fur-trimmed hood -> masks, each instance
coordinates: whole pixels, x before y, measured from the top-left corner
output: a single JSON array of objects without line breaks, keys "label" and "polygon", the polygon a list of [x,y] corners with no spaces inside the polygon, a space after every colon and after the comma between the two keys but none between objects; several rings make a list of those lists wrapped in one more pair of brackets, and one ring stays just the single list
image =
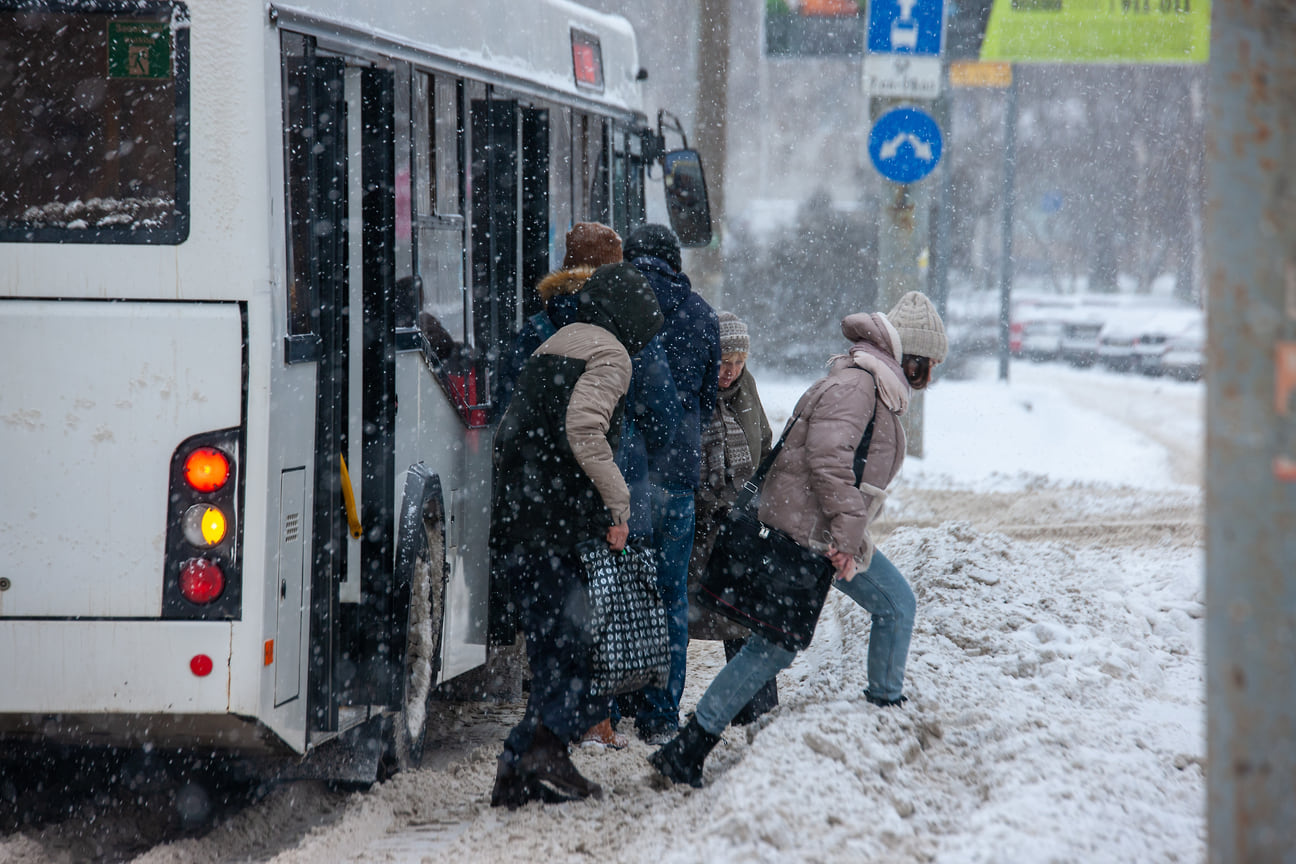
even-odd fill
[{"label": "fur-trimmed hood", "polygon": [[594,273],[596,268],[589,266],[579,266],[568,269],[563,269],[549,273],[538,283],[536,290],[543,304],[547,306],[554,297],[565,295],[574,295],[580,291],[590,276]]}]

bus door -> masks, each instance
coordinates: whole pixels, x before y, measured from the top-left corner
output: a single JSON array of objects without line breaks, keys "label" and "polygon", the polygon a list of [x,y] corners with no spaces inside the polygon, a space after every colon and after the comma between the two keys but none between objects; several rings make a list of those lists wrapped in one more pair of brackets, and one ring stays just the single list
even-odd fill
[{"label": "bus door", "polygon": [[312,526],[309,583],[308,730],[316,741],[359,724],[391,702],[393,665],[403,660],[387,649],[392,639],[392,508],[395,393],[393,282],[394,237],[393,72],[319,50],[310,39],[301,39],[301,58],[291,58],[287,77],[289,232],[295,266],[309,275],[315,350],[308,345],[298,358],[316,365]]}]

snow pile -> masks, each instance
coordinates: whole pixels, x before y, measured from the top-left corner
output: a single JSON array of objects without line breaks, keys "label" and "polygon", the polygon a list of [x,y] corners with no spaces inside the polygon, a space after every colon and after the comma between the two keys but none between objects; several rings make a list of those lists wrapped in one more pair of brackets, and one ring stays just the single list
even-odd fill
[{"label": "snow pile", "polygon": [[669,793],[688,816],[674,846],[636,849],[641,861],[920,861],[963,862],[1200,860],[1204,856],[1200,550],[1188,546],[1148,554],[1135,547],[1101,551],[1054,543],[1022,543],[957,522],[936,529],[898,530],[884,546],[894,562],[912,579],[920,606],[908,670],[910,702],[899,709],[882,710],[863,701],[868,618],[846,598],[833,592],[812,646],[780,679],[782,706],[750,745],[732,728],[708,769],[709,791]]}]

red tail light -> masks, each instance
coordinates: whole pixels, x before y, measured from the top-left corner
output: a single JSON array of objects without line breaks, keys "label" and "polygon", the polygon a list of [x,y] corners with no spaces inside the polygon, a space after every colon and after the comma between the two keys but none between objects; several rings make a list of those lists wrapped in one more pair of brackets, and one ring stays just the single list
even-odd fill
[{"label": "red tail light", "polygon": [[186,458],[183,470],[185,481],[198,492],[207,493],[216,491],[223,487],[229,478],[230,464],[228,457],[222,451],[209,447],[203,447],[194,451]]},{"label": "red tail light", "polygon": [[209,603],[219,598],[225,587],[225,577],[220,567],[206,559],[199,558],[186,561],[180,572],[180,589],[183,596],[192,603],[201,605]]}]

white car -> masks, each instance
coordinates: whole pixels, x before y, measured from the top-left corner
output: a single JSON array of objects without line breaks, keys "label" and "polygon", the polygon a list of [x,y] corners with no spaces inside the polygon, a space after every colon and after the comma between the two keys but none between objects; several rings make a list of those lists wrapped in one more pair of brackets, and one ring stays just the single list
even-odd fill
[{"label": "white car", "polygon": [[1171,375],[1184,380],[1196,380],[1200,378],[1205,366],[1206,329],[1203,316],[1167,340],[1157,359],[1157,368],[1160,373]]},{"label": "white car", "polygon": [[[1155,375],[1163,373],[1163,356],[1172,340],[1194,329],[1204,334],[1204,316],[1200,309],[1190,308],[1179,310],[1169,310],[1156,314],[1138,333],[1134,347],[1134,368],[1146,374]],[[1198,347],[1202,344],[1199,338]]]}]

